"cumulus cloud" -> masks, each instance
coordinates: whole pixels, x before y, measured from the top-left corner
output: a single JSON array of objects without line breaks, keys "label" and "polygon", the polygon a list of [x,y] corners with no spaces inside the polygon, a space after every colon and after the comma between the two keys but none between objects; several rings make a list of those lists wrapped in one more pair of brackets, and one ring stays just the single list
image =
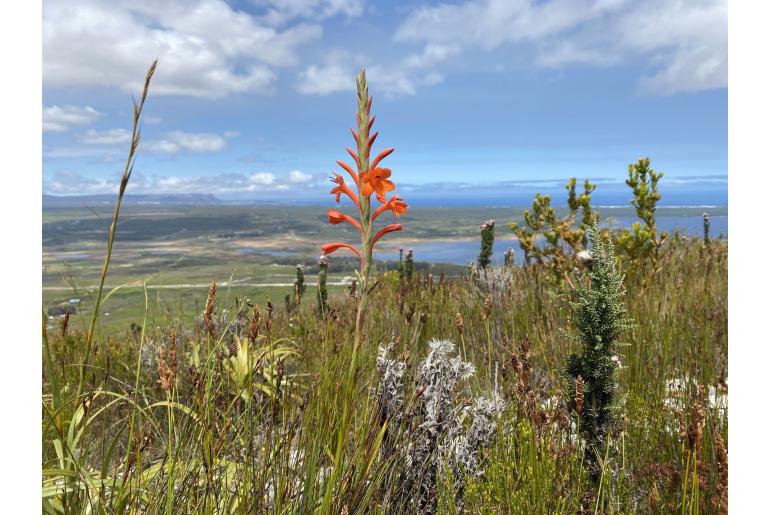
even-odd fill
[{"label": "cumulus cloud", "polygon": [[297,84],[297,91],[302,94],[307,95],[326,95],[337,92],[355,90],[355,82],[353,78],[355,73],[355,66],[345,66],[340,63],[331,62],[321,66],[311,65],[301,72]]},{"label": "cumulus cloud", "polygon": [[103,114],[89,106],[81,107],[70,105],[59,106],[55,105],[43,108],[43,116],[42,125],[43,131],[58,132],[63,132],[68,130],[74,126],[81,126],[90,124],[100,118]]},{"label": "cumulus cloud", "polygon": [[248,179],[249,182],[254,185],[269,186],[274,184],[276,180],[276,176],[271,173],[262,172],[260,173],[256,173],[250,176]]},{"label": "cumulus cloud", "polygon": [[[296,195],[298,190],[313,191],[327,186],[325,173],[310,174],[295,170],[281,175],[269,172],[257,172],[252,174],[234,173],[225,173],[195,176],[148,176],[138,172],[133,175],[128,187],[128,193],[161,193],[166,194],[209,193],[222,195],[241,194],[279,193],[289,191]],[[120,177],[91,177],[72,171],[58,171],[51,177],[44,180],[44,189],[45,193],[62,195],[113,193],[117,191]],[[302,182],[297,181],[301,176]]]},{"label": "cumulus cloud", "polygon": [[209,133],[196,133],[177,131],[173,131],[166,134],[163,139],[146,142],[143,147],[147,152],[162,154],[175,154],[183,150],[194,152],[214,152],[225,149],[227,133],[225,133],[225,137],[215,134]]},{"label": "cumulus cloud", "polygon": [[290,183],[297,184],[306,183],[312,179],[312,177],[310,174],[304,173],[298,170],[294,170],[288,173],[288,180]]},{"label": "cumulus cloud", "polygon": [[118,190],[119,180],[108,178],[90,178],[76,172],[68,171],[57,171],[50,180],[44,182],[44,192],[53,194],[68,195],[78,194],[81,195],[93,194],[116,193]]},{"label": "cumulus cloud", "polygon": [[236,92],[265,92],[277,76],[273,68],[296,64],[300,46],[321,37],[322,30],[319,24],[301,22],[279,29],[249,13],[236,9],[222,0],[168,0],[161,2],[150,0],[117,0],[107,3],[94,0],[47,0],[43,12],[43,77],[45,86],[105,86],[137,91],[151,57],[158,57],[163,66],[158,67],[153,86],[153,94],[173,94],[217,98]]},{"label": "cumulus cloud", "polygon": [[[528,44],[534,52],[533,64],[546,67],[558,67],[576,64],[596,66],[611,66],[637,57],[647,63],[648,75],[641,77],[640,86],[646,91],[658,94],[669,94],[723,87],[727,86],[727,0],[693,0],[686,2],[672,2],[668,0],[650,0],[642,2],[622,0],[467,0],[459,3],[446,3],[415,9],[396,31],[395,40],[424,43],[424,52],[412,56],[407,61],[428,67],[437,66],[462,49],[491,50],[503,47],[519,48]],[[445,47],[451,51],[445,56],[439,50]]]},{"label": "cumulus cloud", "polygon": [[[378,92],[382,92],[389,98],[415,95],[419,87],[433,85],[443,80],[443,75],[435,71],[427,70],[428,66],[447,58],[457,52],[456,48],[443,45],[429,45],[423,53],[410,55],[392,64],[367,66],[366,72],[370,83],[376,85]],[[309,65],[299,75],[296,86],[297,91],[304,95],[317,95],[322,96],[334,93],[356,91],[355,77],[358,72],[367,62],[366,56],[354,54],[344,50],[336,49],[327,53],[321,65]]]},{"label": "cumulus cloud", "polygon": [[328,18],[337,15],[343,15],[349,18],[360,16],[364,9],[364,0],[269,0],[258,2],[261,4],[268,3],[268,13],[262,19],[271,24],[280,25],[297,18],[314,19],[318,20]]},{"label": "cumulus cloud", "polygon": [[131,141],[131,132],[125,129],[119,129],[112,129],[103,131],[99,131],[91,129],[87,131],[80,139],[81,142],[92,145],[110,145],[128,143]]}]

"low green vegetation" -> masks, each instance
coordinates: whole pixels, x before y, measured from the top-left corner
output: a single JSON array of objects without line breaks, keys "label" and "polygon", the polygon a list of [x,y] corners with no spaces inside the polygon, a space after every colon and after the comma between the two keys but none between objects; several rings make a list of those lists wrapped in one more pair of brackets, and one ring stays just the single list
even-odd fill
[{"label": "low green vegetation", "polygon": [[[399,281],[396,271],[382,275],[370,301],[367,342],[361,350],[346,472],[334,491],[333,511],[384,510],[388,481],[406,472],[407,463],[377,450],[381,415],[374,390],[380,381],[376,366],[377,346],[396,342],[392,350],[407,363],[407,376],[426,355],[431,338],[451,339],[476,368],[476,375],[455,394],[464,400],[489,393],[490,379],[507,403],[491,445],[482,452],[485,474],[468,479],[464,500],[466,513],[575,513],[581,506],[592,513],[598,501],[607,512],[699,510],[715,514],[720,466],[717,437],[727,443],[727,277],[726,244],[713,241],[705,251],[700,240],[666,244],[660,267],[641,296],[642,278],[636,273],[626,276],[624,305],[637,324],[620,338],[631,345],[617,352],[621,366],[617,375],[621,401],[617,427],[609,434],[611,452],[600,501],[585,468],[585,449],[571,420],[573,400],[562,374],[568,356],[581,348],[560,332],[579,333],[569,305],[571,289],[550,284],[547,270],[537,267],[510,267],[511,284],[494,295],[488,320],[483,320],[485,289],[462,278],[440,281],[417,272],[411,281]],[[83,395],[73,399],[83,349],[84,325],[74,316],[63,336],[58,321],[47,330],[53,368],[43,370],[43,506],[50,511],[131,511],[163,511],[169,480],[173,486],[172,512],[312,511],[320,505],[342,401],[335,393],[339,379],[347,373],[356,302],[343,287],[330,291],[328,315],[318,316],[316,299],[306,293],[297,312],[286,313],[280,295],[270,295],[274,308],[270,315],[264,296],[250,292],[231,292],[222,286],[216,298],[216,316],[227,312],[216,340],[201,329],[206,289],[189,291],[189,318],[169,316],[155,293],[147,293],[147,322],[143,308],[130,316],[140,327],[97,340]],[[257,342],[269,351],[255,351],[251,364],[261,375],[248,408],[228,373],[231,342],[247,340],[253,310],[244,304],[246,296],[261,309]],[[171,327],[176,328],[178,373],[171,404],[158,384],[158,350],[165,347]],[[293,352],[271,361],[270,345],[284,346]],[[120,314],[116,296],[104,303],[112,318]],[[703,435],[697,456],[688,435]],[[516,371],[523,362],[529,371],[524,382]],[[446,507],[450,501],[442,486],[437,493]],[[701,408],[697,408],[699,387],[706,389]],[[456,313],[464,320],[462,334],[456,329]],[[529,341],[526,359],[519,347]],[[144,306],[144,291],[135,294]]]}]

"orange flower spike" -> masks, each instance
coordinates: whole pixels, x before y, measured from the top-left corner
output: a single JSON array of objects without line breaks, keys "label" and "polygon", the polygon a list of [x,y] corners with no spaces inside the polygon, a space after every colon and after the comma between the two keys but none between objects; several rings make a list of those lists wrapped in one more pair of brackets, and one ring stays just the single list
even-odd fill
[{"label": "orange flower spike", "polygon": [[356,142],[357,146],[358,144],[358,136],[354,129],[351,128],[350,131],[353,137]]},{"label": "orange flower spike", "polygon": [[372,220],[374,220],[384,212],[388,210],[392,211],[393,215],[398,218],[403,214],[407,214],[408,206],[399,195],[395,195],[384,203],[373,213]]},{"label": "orange flower spike", "polygon": [[336,195],[336,201],[339,202],[341,194],[347,195],[356,206],[360,209],[358,197],[355,194],[346,184],[343,177],[341,175],[334,173],[334,177],[330,180],[338,185],[330,191],[330,193]]},{"label": "orange flower spike", "polygon": [[381,229],[374,237],[372,240],[372,246],[383,236],[388,233],[396,231],[400,231],[403,229],[403,225],[399,223],[394,224],[390,224]]},{"label": "orange flower spike", "polygon": [[328,221],[330,224],[335,225],[339,224],[343,222],[347,222],[352,225],[363,235],[363,230],[359,222],[350,216],[331,208],[327,211]]}]

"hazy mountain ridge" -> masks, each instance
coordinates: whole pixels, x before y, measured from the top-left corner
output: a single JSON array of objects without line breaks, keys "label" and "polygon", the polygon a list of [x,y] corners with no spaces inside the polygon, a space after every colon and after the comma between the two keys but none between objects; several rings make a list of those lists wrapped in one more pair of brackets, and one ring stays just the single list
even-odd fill
[{"label": "hazy mountain ridge", "polygon": [[[211,194],[133,194],[127,193],[123,200],[123,204],[149,204],[172,205],[198,205],[221,204],[222,200]],[[114,205],[117,197],[115,194],[103,194],[63,196],[43,194],[42,200],[43,209],[58,208],[80,207],[87,206],[91,207],[105,205]]]}]

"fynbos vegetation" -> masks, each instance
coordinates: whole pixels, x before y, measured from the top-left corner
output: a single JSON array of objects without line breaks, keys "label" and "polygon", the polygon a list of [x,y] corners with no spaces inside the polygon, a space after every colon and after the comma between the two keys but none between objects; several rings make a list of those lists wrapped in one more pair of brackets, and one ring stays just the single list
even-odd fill
[{"label": "fynbos vegetation", "polygon": [[661,197],[658,187],[658,182],[663,178],[663,173],[655,172],[650,166],[650,158],[643,158],[634,163],[630,164],[628,176],[626,183],[632,190],[634,196],[631,201],[643,225],[638,222],[634,223],[631,231],[621,231],[617,240],[618,245],[627,255],[631,260],[638,264],[650,260],[653,265],[657,264],[660,254],[661,247],[668,237],[665,231],[659,233],[655,217],[656,206]]},{"label": "fynbos vegetation", "polygon": [[[485,223],[478,263],[455,275],[423,272],[411,249],[399,254],[399,265],[374,262],[374,248],[384,236],[404,228],[386,217],[407,215],[407,206],[383,161],[394,149],[372,152],[377,136],[365,72],[357,76],[357,111],[349,163],[338,161],[346,176],[333,173],[331,194],[348,207],[327,209],[328,223],[349,225],[356,240],[322,244],[315,299],[306,294],[306,274],[315,274],[313,261],[287,271],[287,285],[272,297],[287,301],[277,309],[261,290],[237,291],[221,281],[197,292],[196,323],[184,323],[170,315],[157,325],[148,318],[149,311],[168,312],[144,284],[141,316],[123,334],[107,337],[99,331],[99,319],[114,290],[102,296],[124,190],[137,149],[139,123],[154,65],[133,114],[134,133],[89,324],[79,319],[83,310],[55,312],[43,321],[42,462],[42,511],[48,513],[726,513],[727,509],[727,242],[720,238],[705,246],[699,238],[670,238],[659,232],[654,218],[660,177],[644,159],[630,168],[629,182],[641,224],[630,232],[602,227],[590,202],[595,186],[586,181],[580,194],[574,179],[567,183],[567,214],[559,217],[548,196],[537,195],[523,225],[515,227],[527,265],[517,266],[510,248],[502,268],[491,265],[494,223]],[[341,257],[333,267],[350,276],[344,283],[328,281],[328,255],[342,249],[353,254],[354,266]]]},{"label": "fynbos vegetation", "polygon": [[[569,210],[566,216],[560,218],[551,203],[551,196],[537,194],[532,204],[532,210],[525,210],[523,214],[525,225],[514,223],[509,225],[516,235],[523,252],[526,265],[534,262],[550,269],[555,279],[560,282],[568,272],[575,267],[575,255],[585,248],[587,241],[587,231],[598,219],[598,215],[591,207],[591,193],[597,188],[586,179],[584,185],[584,192],[578,196],[576,192],[576,179],[572,177],[566,186],[568,193],[567,201]],[[579,226],[574,226],[578,219],[580,213]],[[538,243],[539,238],[544,238],[544,243]]]}]

